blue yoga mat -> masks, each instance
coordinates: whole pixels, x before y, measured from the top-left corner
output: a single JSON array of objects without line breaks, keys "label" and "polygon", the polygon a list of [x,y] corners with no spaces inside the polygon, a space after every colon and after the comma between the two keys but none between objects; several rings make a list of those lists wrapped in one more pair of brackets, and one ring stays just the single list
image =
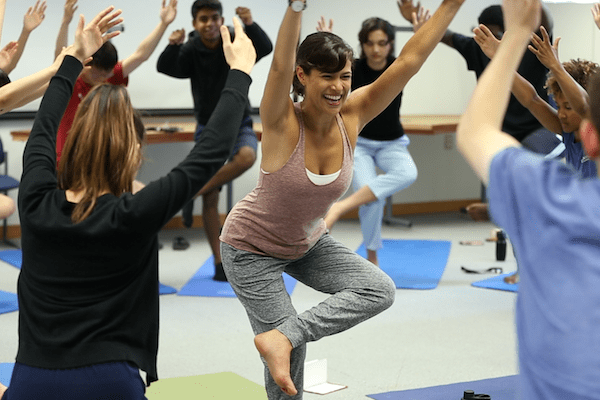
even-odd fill
[{"label": "blue yoga mat", "polygon": [[0,363],[0,383],[1,383],[6,386],[9,386],[12,375],[12,372],[14,368],[14,363]]},{"label": "blue yoga mat", "polygon": [[[183,296],[225,297],[236,297],[235,293],[228,282],[224,282],[214,281],[212,278],[215,272],[214,265],[214,259],[211,255],[191,279],[179,290],[178,295]],[[297,282],[295,279],[284,273],[283,275],[284,283],[288,293],[291,294]]]},{"label": "blue yoga mat", "polygon": [[22,253],[21,249],[13,249],[9,250],[6,250],[0,251],[0,260],[4,261],[9,264],[12,265],[17,268],[20,269],[22,264]]},{"label": "blue yoga mat", "polygon": [[[432,289],[436,288],[443,273],[448,259],[451,245],[451,241],[417,240],[399,240],[383,239],[383,248],[378,251],[378,258],[381,269],[389,275],[395,283],[397,288],[412,289]],[[359,255],[366,257],[366,249],[364,243],[356,250]]]},{"label": "blue yoga mat", "polygon": [[167,285],[165,285],[159,282],[159,294],[172,294],[177,293],[177,290],[174,288]]},{"label": "blue yoga mat", "polygon": [[489,394],[492,400],[514,400],[519,398],[519,382],[518,375],[513,375],[504,377],[487,379],[469,382],[465,382],[439,386],[400,391],[396,391],[370,395],[366,396],[376,400],[446,400],[453,399],[458,400],[462,398],[465,390],[472,390],[477,394]]},{"label": "blue yoga mat", "polygon": [[513,284],[509,284],[504,282],[503,278],[512,274],[512,273],[505,274],[496,276],[480,281],[474,282],[473,281],[472,286],[483,288],[514,292],[518,292],[519,283]]},{"label": "blue yoga mat", "polygon": [[0,291],[0,314],[5,313],[13,312],[18,310],[18,300],[16,294],[3,291]]}]

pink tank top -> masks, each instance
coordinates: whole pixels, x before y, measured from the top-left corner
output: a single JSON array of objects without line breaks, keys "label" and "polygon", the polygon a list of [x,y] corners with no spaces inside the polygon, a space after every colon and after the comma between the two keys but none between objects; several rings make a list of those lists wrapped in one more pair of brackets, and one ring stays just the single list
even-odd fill
[{"label": "pink tank top", "polygon": [[238,249],[285,259],[297,259],[308,251],[327,230],[323,218],[331,205],[345,193],[351,183],[353,163],[353,150],[340,114],[336,116],[337,123],[343,138],[344,155],[340,174],[333,182],[325,185],[315,185],[307,175],[305,165],[305,139],[303,119],[300,104],[296,103],[295,108],[300,128],[298,143],[286,164],[277,171],[266,174],[261,169],[257,185],[252,192],[239,201],[229,214],[222,229],[220,240]]}]

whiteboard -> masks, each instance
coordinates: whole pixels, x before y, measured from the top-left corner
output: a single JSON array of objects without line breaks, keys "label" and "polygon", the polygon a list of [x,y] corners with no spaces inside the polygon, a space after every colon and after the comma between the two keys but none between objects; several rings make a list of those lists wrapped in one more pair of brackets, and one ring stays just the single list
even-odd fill
[{"label": "whiteboard", "polygon": [[[439,45],[416,76],[410,80],[404,92],[402,109],[404,114],[460,114],[467,102],[476,83],[474,74],[466,69],[466,63],[456,51],[444,45]],[[129,88],[134,106],[143,109],[191,109],[193,105],[189,81],[172,78],[156,72],[157,59],[168,43],[168,36],[173,30],[184,28],[188,32],[192,29],[191,0],[179,0],[178,15],[165,34],[151,58],[131,74]],[[375,16],[381,17],[398,26],[408,26],[399,13],[395,0],[368,1],[358,0],[308,0],[308,7],[303,14],[301,39],[314,31],[319,17],[334,18],[334,32],[342,37],[357,51],[359,47],[357,35],[363,20]],[[114,4],[123,10],[125,32],[113,40],[122,60],[132,53],[139,44],[158,24],[161,0],[79,0],[78,13],[83,13],[88,20],[109,5]],[[561,55],[571,57],[571,48],[579,56],[597,61],[588,48],[596,48],[594,38],[600,33],[593,23],[588,5],[562,4],[549,4],[555,23],[555,32],[563,38]],[[49,0],[45,21],[32,33],[20,63],[10,76],[14,80],[32,73],[51,64],[58,30],[62,17],[64,0]],[[287,6],[287,0],[223,0],[225,23],[230,24],[236,6],[250,7],[254,19],[275,43],[280,24]],[[1,45],[17,39],[21,31],[23,17],[28,7],[34,4],[36,0],[7,0],[6,13],[2,35]],[[477,22],[477,17],[483,9],[492,4],[499,4],[500,0],[467,0],[450,26],[451,30],[468,35]],[[250,89],[250,102],[252,107],[259,107],[272,58],[270,54],[256,65],[252,73],[253,83]],[[399,31],[396,35],[396,54],[412,34]],[[578,35],[572,32],[572,20],[580,20],[587,33]],[[421,5],[434,11],[442,0],[422,0]],[[35,111],[39,101],[17,110]],[[73,37],[76,22],[74,17],[69,34]],[[566,18],[575,11],[578,19]]]},{"label": "whiteboard", "polygon": [[[188,34],[192,28],[191,1],[179,0],[177,19],[168,27],[152,57],[131,73],[128,87],[135,107],[143,109],[191,109],[193,105],[189,79],[177,79],[157,72],[156,65],[159,56],[168,44],[168,37],[172,31],[184,28]],[[144,38],[158,25],[161,0],[79,0],[78,8],[69,28],[69,43],[71,43],[76,27],[78,15],[83,14],[88,22],[103,8],[113,5],[123,10],[124,32],[112,40],[118,51],[119,59],[123,59],[132,54]],[[14,71],[9,75],[12,81],[36,72],[52,63],[57,35],[63,15],[64,0],[47,0],[46,16],[43,22],[30,36],[22,57]],[[281,20],[287,6],[287,1],[253,0],[248,5],[252,12],[253,17],[274,43]],[[35,4],[35,0],[7,0],[5,19],[0,46],[4,46],[11,40],[17,40],[22,30],[23,18],[28,8]],[[253,83],[250,90],[250,102],[253,107],[258,107],[272,58],[270,54],[261,60],[255,67],[252,73]],[[237,2],[223,2],[226,24],[231,25],[232,18]],[[18,111],[36,111],[39,105],[39,100],[19,109]]]}]

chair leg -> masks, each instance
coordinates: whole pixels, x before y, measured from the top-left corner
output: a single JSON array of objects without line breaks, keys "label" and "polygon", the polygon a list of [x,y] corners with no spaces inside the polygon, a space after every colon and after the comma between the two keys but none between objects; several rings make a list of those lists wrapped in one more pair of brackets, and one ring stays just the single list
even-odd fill
[{"label": "chair leg", "polygon": [[386,199],[383,221],[386,225],[399,225],[411,228],[412,222],[408,220],[396,217],[393,216],[393,211],[392,196],[388,196]]}]

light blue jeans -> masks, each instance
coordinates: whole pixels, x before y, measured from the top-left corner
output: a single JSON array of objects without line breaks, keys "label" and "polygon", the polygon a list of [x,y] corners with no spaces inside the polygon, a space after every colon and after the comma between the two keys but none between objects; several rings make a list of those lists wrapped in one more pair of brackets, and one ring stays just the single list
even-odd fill
[{"label": "light blue jeans", "polygon": [[[378,200],[364,205],[359,208],[359,215],[364,242],[367,249],[372,250],[377,250],[382,247],[381,228],[385,201],[387,197],[409,186],[417,180],[417,168],[407,148],[410,142],[409,138],[405,135],[400,138],[392,141],[379,141],[358,137],[354,157],[354,164],[353,187],[355,191],[365,186],[369,187]],[[383,174],[378,174],[377,168],[383,171]]]}]

